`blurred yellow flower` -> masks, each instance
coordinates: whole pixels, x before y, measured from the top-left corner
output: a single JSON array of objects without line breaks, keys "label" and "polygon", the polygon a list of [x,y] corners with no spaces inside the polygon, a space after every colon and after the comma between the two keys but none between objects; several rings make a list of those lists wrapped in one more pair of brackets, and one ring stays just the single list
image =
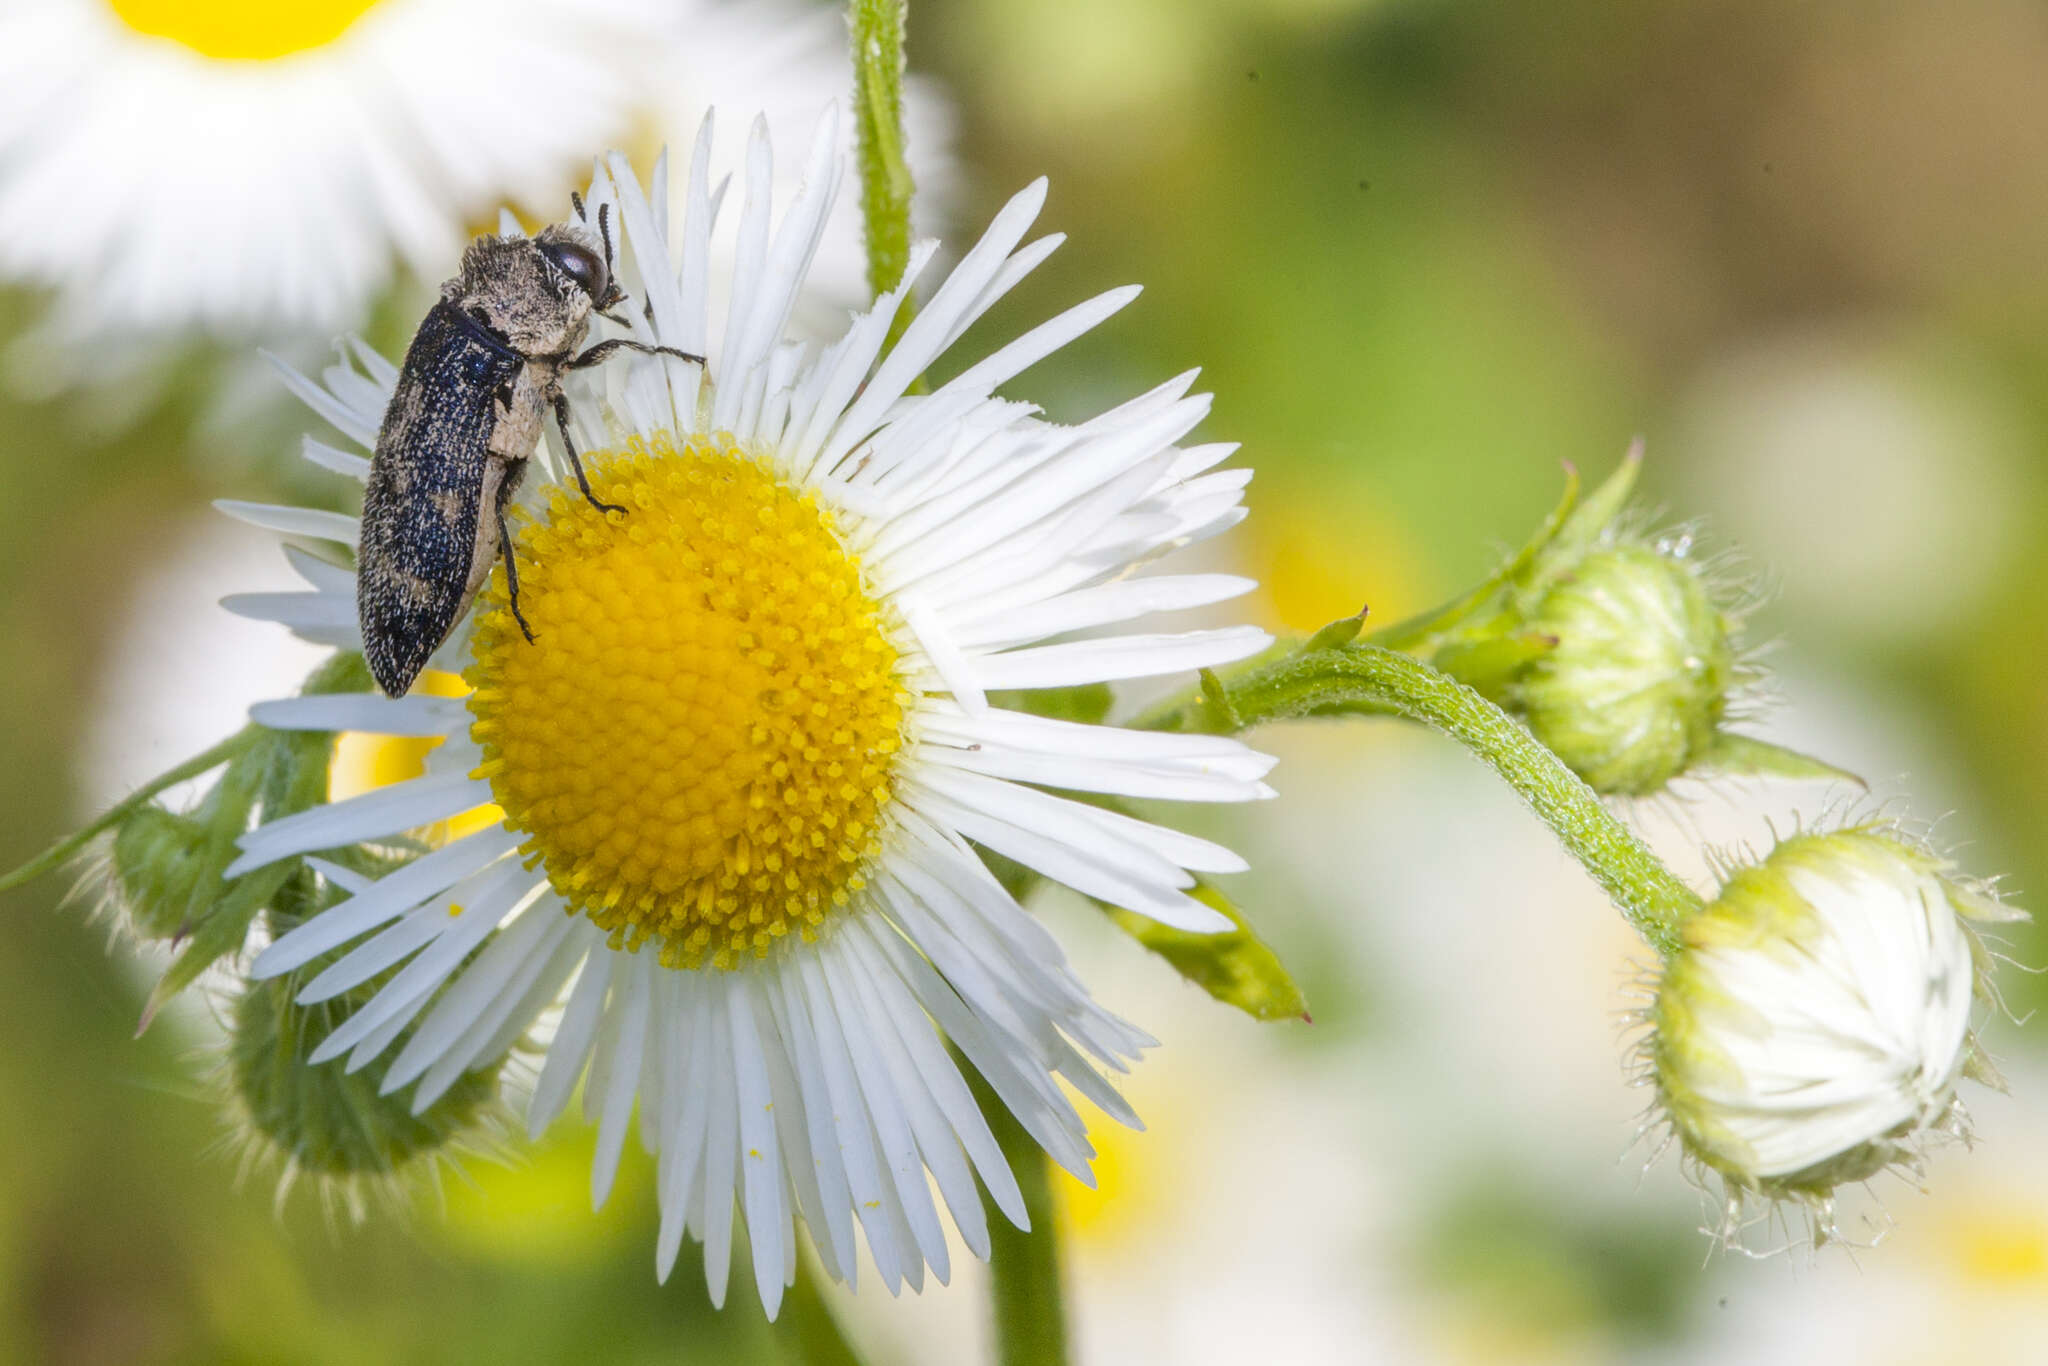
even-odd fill
[{"label": "blurred yellow flower", "polygon": [[107,0],[117,17],[139,34],[169,38],[211,58],[232,60],[269,60],[324,46],[338,38],[379,0],[304,0],[284,5],[265,0]]},{"label": "blurred yellow flower", "polygon": [[1987,1287],[2018,1288],[2048,1284],[2048,1212],[2033,1204],[1979,1203],[1948,1211],[1943,1232],[1957,1271],[1969,1282]]}]

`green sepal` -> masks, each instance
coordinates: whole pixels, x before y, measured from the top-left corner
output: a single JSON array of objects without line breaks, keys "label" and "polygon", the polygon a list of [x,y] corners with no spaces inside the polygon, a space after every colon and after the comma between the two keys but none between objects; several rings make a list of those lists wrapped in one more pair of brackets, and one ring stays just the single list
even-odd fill
[{"label": "green sepal", "polygon": [[1581,482],[1575,465],[1565,463],[1565,487],[1557,504],[1529,540],[1474,589],[1442,606],[1380,630],[1365,638],[1369,643],[1392,649],[1408,651],[1432,637],[1443,634],[1492,601],[1504,589],[1523,582],[1544,550],[1556,539],[1578,505]]},{"label": "green sepal", "polygon": [[1539,590],[1549,578],[1569,567],[1586,551],[1600,541],[1620,513],[1633,491],[1643,463],[1644,445],[1639,438],[1609,476],[1565,519],[1546,549],[1551,552],[1520,587]]},{"label": "green sepal", "polygon": [[1242,914],[1214,884],[1200,878],[1188,895],[1228,917],[1235,928],[1205,935],[1179,930],[1133,912],[1098,902],[1113,923],[1213,998],[1261,1020],[1307,1019],[1306,999],[1273,950],[1251,928]]},{"label": "green sepal", "polygon": [[1369,611],[1369,607],[1362,607],[1356,614],[1328,623],[1314,634],[1303,648],[1307,651],[1315,651],[1348,645],[1358,637]]},{"label": "green sepal", "polygon": [[1510,686],[1524,670],[1557,648],[1558,636],[1538,631],[1523,629],[1500,635],[1450,643],[1439,650],[1432,661],[1438,668],[1496,702],[1501,701]]},{"label": "green sepal", "polygon": [[1866,790],[1868,783],[1857,774],[1806,754],[1752,737],[1721,730],[1690,771],[1690,777],[1713,773],[1725,776],[1847,782]]},{"label": "green sepal", "polygon": [[1202,668],[1198,675],[1199,688],[1213,723],[1212,729],[1217,733],[1229,734],[1243,729],[1243,722],[1230,699],[1227,689],[1219,676],[1212,669]]}]

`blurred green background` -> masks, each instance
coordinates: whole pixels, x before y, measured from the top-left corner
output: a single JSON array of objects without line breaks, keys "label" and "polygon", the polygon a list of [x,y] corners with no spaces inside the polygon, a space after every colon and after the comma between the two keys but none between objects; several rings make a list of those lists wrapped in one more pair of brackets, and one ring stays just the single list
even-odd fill
[{"label": "blurred green background", "polygon": [[[1304,630],[1367,603],[1390,620],[1469,583],[1549,508],[1565,460],[1598,475],[1643,433],[1653,497],[1774,577],[1779,591],[1756,623],[1784,701],[1763,728],[1860,770],[2026,907],[2048,880],[2048,560],[2033,551],[2048,529],[2048,11],[2020,0],[1931,5],[1300,0],[952,0],[911,6],[911,59],[959,101],[962,235],[1030,177],[1052,177],[1045,223],[1073,240],[966,343],[969,350],[1108,285],[1144,282],[1138,305],[1009,388],[1075,418],[1197,363],[1218,399],[1206,435],[1245,443],[1253,519],[1212,555],[1261,578],[1264,622]],[[1445,745],[1366,726],[1270,735],[1282,799],[1220,827],[1254,862],[1238,897],[1306,983],[1315,1024],[1260,1027],[1200,998],[1072,906],[1047,906],[1100,995],[1166,1041],[1130,1087],[1151,1132],[1106,1138],[1102,1195],[1073,1194],[1078,1345],[1084,1361],[2026,1362],[2048,1348],[2048,1064],[2037,1029],[1988,1028],[2015,1094],[1971,1097],[1984,1145],[1934,1154],[1924,1195],[1892,1179],[1856,1228],[1898,1227],[1871,1252],[1707,1260],[1700,1201],[1640,1125],[1616,1040],[1633,999],[1627,932],[1530,819]],[[148,976],[53,878],[0,905],[0,1360],[32,1362],[721,1362],[777,1359],[749,1290],[711,1312],[688,1252],[668,1287],[651,1277],[654,1216],[643,1164],[593,1219],[580,1124],[446,1180],[446,1194],[356,1226],[258,1172],[241,1181],[207,1084],[210,1028],[199,1006],[130,1041]],[[165,595],[229,528],[203,510],[210,497],[334,497],[296,463],[296,417],[224,418],[209,389],[240,360],[195,353],[137,421],[109,430],[87,402],[0,398],[1,865],[11,865],[190,746],[124,686],[219,614]],[[836,1299],[874,1362],[971,1360],[982,1348],[977,1268],[920,1297]],[[1638,813],[1661,848],[1695,871],[1699,844],[1757,839],[1841,800],[1827,789],[1712,786]],[[227,723],[254,687],[221,657],[193,686]],[[2048,1001],[2041,978],[2005,974],[2015,1014]],[[2004,946],[2021,963],[2048,962],[2037,927]],[[0,305],[10,339],[36,308],[19,294]],[[384,342],[401,339],[417,293],[389,308]]]}]

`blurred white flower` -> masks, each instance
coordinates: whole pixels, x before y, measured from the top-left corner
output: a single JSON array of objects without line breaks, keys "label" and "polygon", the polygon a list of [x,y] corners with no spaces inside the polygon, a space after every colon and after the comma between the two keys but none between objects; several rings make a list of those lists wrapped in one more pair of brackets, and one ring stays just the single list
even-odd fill
[{"label": "blurred white flower", "polygon": [[1879,827],[1864,826],[1785,839],[1760,863],[1733,871],[1714,900],[1692,916],[1657,988],[1645,1050],[1666,1116],[1689,1155],[1724,1178],[1731,1197],[1730,1238],[1744,1193],[1803,1200],[1813,1208],[1816,1237],[1832,1236],[1830,1201],[1836,1188],[1913,1161],[1929,1136],[1964,1131],[1955,1091],[1962,1076],[1984,1072],[1969,1026],[1983,956],[1969,923],[2011,919],[2018,914],[1952,877],[1948,864]]},{"label": "blurred white flower", "polygon": [[[851,87],[843,27],[832,13],[782,0],[718,3],[713,0],[318,0],[281,6],[222,0],[9,0],[0,24],[0,280],[52,291],[49,315],[7,358],[17,386],[47,390],[138,370],[161,357],[162,343],[201,332],[235,342],[329,336],[360,323],[401,264],[428,284],[446,276],[465,238],[494,223],[499,205],[555,204],[586,173],[589,147],[621,142],[648,159],[666,142],[688,143],[709,106],[720,101],[762,110],[772,129],[793,135]],[[830,225],[805,303],[818,322],[866,299],[856,210],[847,207]],[[923,89],[911,100],[911,157],[924,187],[941,180],[948,121]],[[740,128],[714,151],[724,168],[738,167]],[[725,242],[714,244],[715,268],[730,260]]]},{"label": "blurred white flower", "polygon": [[1819,631],[1892,646],[1945,632],[1993,587],[2024,541],[2024,509],[2033,497],[2026,400],[2000,383],[1992,366],[1953,337],[1880,320],[1857,320],[1766,338],[1725,356],[1694,379],[1680,399],[1670,473],[1678,478],[1683,502],[1709,515],[1717,528],[1773,569],[1785,622],[1809,638]]}]

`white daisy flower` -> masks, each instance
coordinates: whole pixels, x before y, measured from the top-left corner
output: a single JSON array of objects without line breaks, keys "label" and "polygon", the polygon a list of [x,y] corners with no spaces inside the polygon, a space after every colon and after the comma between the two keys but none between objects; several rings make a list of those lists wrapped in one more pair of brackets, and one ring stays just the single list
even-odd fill
[{"label": "white daisy flower", "polygon": [[[1091,896],[1200,932],[1227,922],[1187,893],[1194,874],[1243,868],[1227,848],[1050,790],[1205,802],[1264,798],[1270,760],[1224,737],[1145,733],[1052,720],[994,705],[991,693],[1176,674],[1249,656],[1270,643],[1262,630],[1130,631],[1127,621],[1230,599],[1252,586],[1236,575],[1137,573],[1158,556],[1236,524],[1248,471],[1213,471],[1232,445],[1177,446],[1209,409],[1186,374],[1076,427],[1051,424],[995,388],[1119,310],[1137,291],[1113,290],[1030,330],[925,396],[908,387],[1060,243],[1057,235],[1023,244],[1046,190],[1036,183],[1006,205],[885,355],[884,337],[936,248],[917,247],[905,281],[820,351],[781,338],[847,167],[836,114],[814,137],[796,195],[774,220],[771,143],[758,122],[750,142],[727,324],[709,329],[710,128],[699,138],[677,227],[660,173],[646,196],[615,153],[589,190],[623,228],[621,269],[634,336],[711,358],[608,364],[573,402],[595,495],[630,511],[598,513],[544,450],[516,539],[525,641],[510,611],[503,566],[436,661],[474,686],[467,699],[369,694],[289,699],[254,709],[266,725],[441,737],[425,776],[257,827],[232,872],[357,841],[381,841],[492,802],[502,813],[292,930],[257,957],[257,976],[317,969],[299,999],[314,1003],[391,975],[315,1055],[361,1068],[412,1030],[383,1077],[426,1107],[469,1069],[494,1064],[567,991],[529,1106],[535,1134],[560,1114],[578,1083],[599,1129],[593,1198],[609,1193],[637,1099],[642,1141],[658,1155],[659,1271],[668,1273],[686,1231],[701,1240],[712,1294],[724,1297],[736,1202],[749,1230],[756,1283],[771,1314],[794,1270],[798,1219],[834,1277],[854,1277],[857,1228],[890,1290],[949,1275],[948,1247],[927,1172],[968,1248],[989,1248],[976,1175],[1008,1218],[1025,1222],[1017,1187],[943,1040],[951,1041],[1049,1154],[1085,1180],[1091,1152],[1067,1087],[1127,1124],[1137,1120],[1106,1079],[1154,1041],[1092,1000],[1053,940],[982,865],[978,844]],[[353,574],[294,546],[309,591],[228,601],[328,645],[359,646]],[[325,418],[368,449],[392,385],[392,366],[365,351],[297,389]],[[295,539],[355,544],[354,518],[298,508],[227,505],[231,513]],[[361,477],[363,456],[308,441],[313,460]]]},{"label": "white daisy flower", "polygon": [[[356,327],[400,262],[429,281],[500,204],[555,204],[593,145],[688,138],[714,102],[743,96],[779,129],[804,132],[851,80],[841,23],[783,0],[606,0],[321,0],[259,6],[239,0],[9,0],[0,23],[0,279],[54,290],[54,309],[11,358],[20,373],[54,384],[153,359],[152,344],[191,328],[239,338]],[[944,105],[920,88],[908,106],[915,170],[942,186],[949,133]],[[856,218],[842,213],[816,289],[847,305],[864,298]]]}]

